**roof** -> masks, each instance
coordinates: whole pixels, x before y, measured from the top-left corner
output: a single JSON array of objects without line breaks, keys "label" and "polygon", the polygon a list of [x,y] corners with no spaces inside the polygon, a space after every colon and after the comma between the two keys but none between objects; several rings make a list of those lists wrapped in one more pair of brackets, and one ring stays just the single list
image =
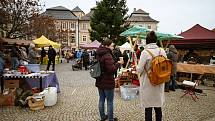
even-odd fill
[{"label": "roof", "polygon": [[185,49],[190,49],[191,47],[197,49],[214,49],[215,43],[215,32],[213,32],[213,31],[203,27],[198,24],[196,24],[196,25],[186,31],[181,33],[180,35],[179,33],[179,36],[183,36],[185,38],[178,40],[174,40],[170,42],[175,45],[177,49],[178,48]]},{"label": "roof", "polygon": [[137,9],[139,10],[133,12],[132,14],[145,14],[149,15],[150,14],[146,12],[141,9]]},{"label": "roof", "polygon": [[77,6],[71,11],[74,12],[84,12]]},{"label": "roof", "polygon": [[57,6],[55,7],[49,8],[46,10],[70,10],[62,6]]},{"label": "roof", "polygon": [[135,22],[154,22],[158,23],[159,21],[153,19],[149,16],[132,16],[126,21]]},{"label": "roof", "polygon": [[98,48],[100,48],[98,47],[102,44],[96,40],[94,41],[89,44],[85,44],[80,46],[82,48],[90,48],[88,49],[92,48],[91,49],[95,48],[93,49]]},{"label": "roof", "polygon": [[90,20],[90,17],[93,15],[94,11],[92,8],[91,11],[87,14],[85,16],[81,17],[81,20]]},{"label": "roof", "polygon": [[181,39],[183,40],[177,40],[171,41],[172,45],[173,43],[177,49],[189,49],[193,48],[198,49],[214,49],[215,45],[215,41],[211,40],[204,40],[206,41],[200,40],[185,40]]},{"label": "roof", "polygon": [[77,20],[78,18],[75,14],[71,13],[73,12],[68,9],[61,6],[57,6],[57,7],[50,8],[46,10],[43,14],[49,16],[51,16],[56,19],[63,20]]},{"label": "roof", "polygon": [[214,39],[215,41],[215,32],[212,31],[199,25],[200,24],[196,24],[196,25],[184,32],[183,32],[180,34],[179,35],[184,37],[184,39],[205,39],[203,40],[208,39]]},{"label": "roof", "polygon": [[158,23],[159,21],[156,20],[151,18],[149,15],[150,14],[146,12],[141,9],[137,9],[139,10],[133,12],[130,16],[127,21],[132,22],[154,22]]},{"label": "roof", "polygon": [[14,39],[4,38],[0,38],[0,42],[11,44],[17,43],[16,44],[20,45],[25,44],[23,45],[28,45],[33,42],[29,40],[24,40]]}]

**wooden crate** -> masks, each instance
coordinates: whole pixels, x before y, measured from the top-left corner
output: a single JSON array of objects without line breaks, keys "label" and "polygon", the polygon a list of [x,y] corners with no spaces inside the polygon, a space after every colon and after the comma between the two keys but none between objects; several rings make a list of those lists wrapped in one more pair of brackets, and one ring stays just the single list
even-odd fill
[{"label": "wooden crate", "polygon": [[4,89],[9,89],[7,88],[12,89],[19,88],[19,80],[4,80]]}]

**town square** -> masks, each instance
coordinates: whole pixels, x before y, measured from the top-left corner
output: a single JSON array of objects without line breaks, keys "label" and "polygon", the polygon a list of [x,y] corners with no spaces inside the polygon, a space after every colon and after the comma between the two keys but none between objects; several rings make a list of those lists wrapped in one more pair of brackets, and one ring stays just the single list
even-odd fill
[{"label": "town square", "polygon": [[184,0],[179,1],[145,0],[141,1],[123,0],[0,0],[0,121],[215,121],[215,34],[214,13],[213,0],[207,0],[203,2],[192,0],[188,1]]}]

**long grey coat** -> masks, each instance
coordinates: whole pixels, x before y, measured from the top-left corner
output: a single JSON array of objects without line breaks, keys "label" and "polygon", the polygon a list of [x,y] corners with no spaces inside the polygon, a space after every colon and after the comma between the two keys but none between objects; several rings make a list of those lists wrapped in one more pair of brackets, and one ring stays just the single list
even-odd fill
[{"label": "long grey coat", "polygon": [[36,64],[36,55],[37,55],[35,51],[31,48],[30,47],[28,55],[29,63],[30,64]]},{"label": "long grey coat", "polygon": [[140,81],[140,100],[142,107],[146,108],[151,107],[162,107],[164,103],[165,99],[164,90],[164,83],[160,85],[154,86],[150,83],[150,80],[149,80],[147,75],[144,69],[144,66],[146,66],[146,69],[149,70],[150,70],[152,57],[145,49],[149,50],[151,52],[155,55],[158,55],[160,52],[160,55],[162,55],[166,57],[166,53],[165,53],[164,49],[160,48],[155,44],[157,43],[149,43],[151,44],[147,44],[141,54],[139,64],[138,62],[137,71],[141,74]]}]

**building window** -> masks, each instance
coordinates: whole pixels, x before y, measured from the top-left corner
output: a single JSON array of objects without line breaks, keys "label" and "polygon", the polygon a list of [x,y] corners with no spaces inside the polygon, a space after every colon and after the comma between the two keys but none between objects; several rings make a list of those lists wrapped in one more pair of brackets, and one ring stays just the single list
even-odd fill
[{"label": "building window", "polygon": [[151,26],[149,24],[148,29],[151,29]]},{"label": "building window", "polygon": [[66,29],[66,24],[67,23],[63,22],[62,27],[62,29]]},{"label": "building window", "polygon": [[68,29],[68,22],[66,22],[66,29]]},{"label": "building window", "polygon": [[87,40],[87,36],[84,35],[82,39],[83,42],[86,42]]},{"label": "building window", "polygon": [[86,23],[83,23],[83,29],[84,31],[87,27],[86,28]]},{"label": "building window", "polygon": [[71,43],[75,43],[75,34],[72,34],[70,37]]},{"label": "building window", "polygon": [[73,23],[70,23],[71,30],[72,29],[76,28],[75,27],[75,23],[71,22]]}]

